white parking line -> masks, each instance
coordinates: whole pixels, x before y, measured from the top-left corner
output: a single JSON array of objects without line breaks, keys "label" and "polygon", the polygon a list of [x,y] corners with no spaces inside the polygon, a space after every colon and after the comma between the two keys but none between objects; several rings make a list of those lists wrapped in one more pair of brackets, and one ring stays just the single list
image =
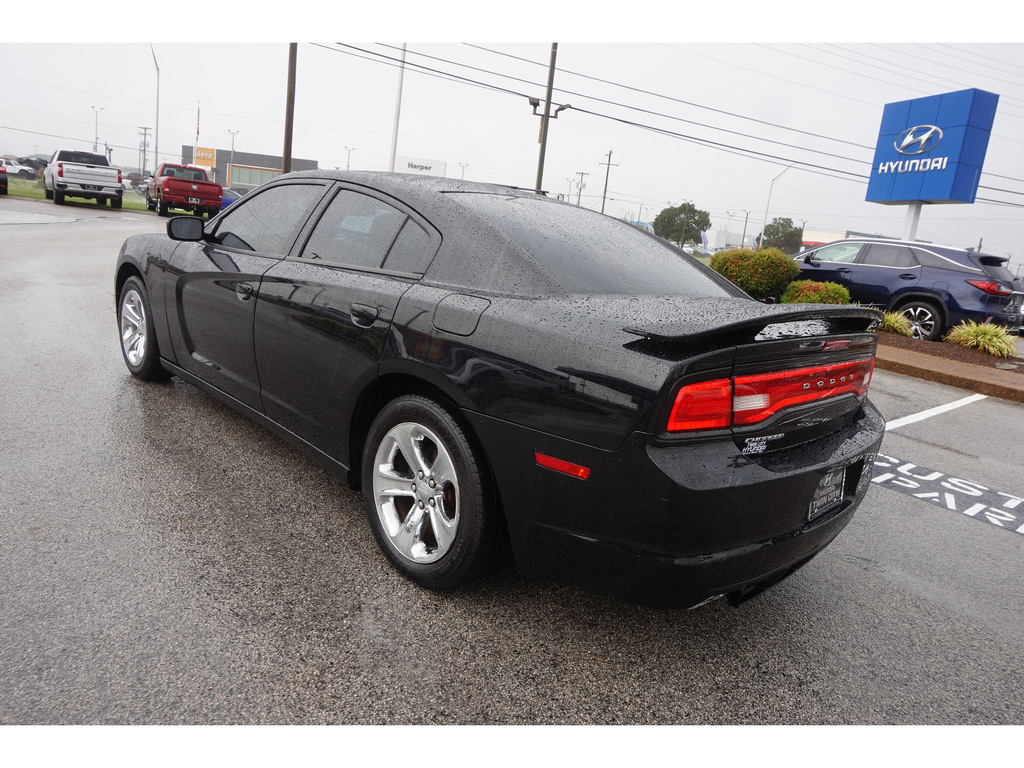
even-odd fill
[{"label": "white parking line", "polygon": [[963,399],[930,409],[898,419],[891,421],[886,424],[886,430],[895,429],[905,425],[923,420],[932,417],[986,398],[987,396],[979,394],[974,394]]}]

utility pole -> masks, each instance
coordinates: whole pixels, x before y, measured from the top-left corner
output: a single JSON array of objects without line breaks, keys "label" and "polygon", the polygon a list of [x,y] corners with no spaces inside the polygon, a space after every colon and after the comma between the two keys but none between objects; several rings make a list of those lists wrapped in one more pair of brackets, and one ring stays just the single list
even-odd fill
[{"label": "utility pole", "polygon": [[283,157],[283,173],[291,173],[291,161],[294,114],[295,86],[297,50],[297,43],[289,43],[289,50],[288,75],[287,89],[284,146]]},{"label": "utility pole", "polygon": [[576,175],[580,177],[577,185],[578,191],[577,205],[579,206],[581,203],[581,193],[583,188],[585,188],[585,182],[583,177],[591,174],[583,172],[576,172]]},{"label": "utility pole", "polygon": [[550,118],[551,102],[557,52],[557,43],[552,43],[544,112],[541,123],[540,148],[535,192],[540,193],[542,189],[542,184],[548,128]]},{"label": "utility pole", "polygon": [[142,134],[142,140],[140,148],[141,154],[140,171],[144,176],[147,160],[148,138],[148,131],[151,130],[147,127],[139,127],[139,129]]},{"label": "utility pole", "polygon": [[[605,203],[607,194],[608,182],[610,172],[610,168],[613,164],[611,163],[612,151],[610,150],[607,155],[608,160],[607,163],[600,163],[606,166],[606,176],[604,188],[604,192],[602,196],[602,200],[601,213],[604,213],[605,207]],[[617,167],[617,163],[613,165]]]}]

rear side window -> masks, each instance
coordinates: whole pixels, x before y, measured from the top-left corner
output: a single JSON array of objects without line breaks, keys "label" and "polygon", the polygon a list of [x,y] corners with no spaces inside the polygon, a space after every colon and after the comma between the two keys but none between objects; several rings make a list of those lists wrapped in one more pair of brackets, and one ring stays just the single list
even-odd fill
[{"label": "rear side window", "polygon": [[424,229],[411,219],[407,219],[399,235],[391,249],[384,264],[385,269],[422,275],[429,265],[434,251],[430,246],[430,237]]},{"label": "rear side window", "polygon": [[335,196],[318,222],[302,252],[302,258],[340,265],[378,269],[382,268],[386,256],[402,230],[408,218],[406,214],[375,198],[349,190],[342,190]]},{"label": "rear side window", "polygon": [[909,247],[890,244],[871,244],[862,258],[862,263],[867,265],[904,268],[919,266],[917,261]]},{"label": "rear side window", "polygon": [[218,243],[229,248],[283,256],[288,253],[313,207],[323,195],[324,187],[316,184],[281,184],[247,196],[231,206],[218,223],[215,234]]}]

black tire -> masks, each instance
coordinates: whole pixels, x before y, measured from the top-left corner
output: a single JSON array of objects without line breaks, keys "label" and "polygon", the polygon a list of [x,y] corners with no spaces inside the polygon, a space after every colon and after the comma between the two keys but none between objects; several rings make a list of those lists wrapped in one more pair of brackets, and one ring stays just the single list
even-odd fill
[{"label": "black tire", "polygon": [[392,401],[381,410],[369,430],[362,459],[362,486],[367,515],[377,543],[396,569],[420,585],[435,590],[453,589],[478,579],[495,564],[501,532],[498,508],[486,461],[472,434],[439,401],[412,394]]},{"label": "black tire", "polygon": [[55,189],[53,192],[53,199],[55,204],[60,205],[65,205],[65,194]]},{"label": "black tire", "polygon": [[110,204],[113,209],[121,209],[123,202],[122,198],[110,198]]},{"label": "black tire", "polygon": [[54,190],[46,188],[44,183],[44,195],[45,199],[50,200],[54,199]]},{"label": "black tire", "polygon": [[148,192],[146,192],[146,208],[151,211],[156,210],[156,204],[149,196]]},{"label": "black tire", "polygon": [[6,185],[2,185],[4,186],[0,186],[0,195],[7,195],[8,193],[8,186]]},{"label": "black tire", "polygon": [[161,199],[163,198],[158,198],[156,203],[157,211],[159,216],[165,217],[169,215],[169,210],[167,204]]},{"label": "black tire", "polygon": [[913,300],[900,306],[898,311],[910,320],[912,328],[912,337],[929,341],[937,341],[941,339],[944,333],[944,326],[942,313],[937,305],[926,300]]},{"label": "black tire", "polygon": [[124,284],[119,295],[117,318],[122,354],[127,367],[134,377],[145,380],[157,380],[166,379],[169,375],[161,365],[159,352],[148,294],[144,285],[138,277],[132,276]]},{"label": "black tire", "polygon": [[97,206],[102,207],[106,207],[107,202],[107,198],[103,197],[98,197],[96,198]]}]

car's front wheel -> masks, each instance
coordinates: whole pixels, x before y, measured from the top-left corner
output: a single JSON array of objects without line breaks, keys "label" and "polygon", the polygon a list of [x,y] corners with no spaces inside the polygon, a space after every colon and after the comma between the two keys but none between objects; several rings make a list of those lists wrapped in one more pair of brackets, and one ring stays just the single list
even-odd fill
[{"label": "car's front wheel", "polygon": [[900,307],[899,312],[909,319],[911,326],[911,336],[915,338],[931,341],[939,340],[943,333],[943,326],[941,314],[938,308],[930,302],[924,301],[913,301]]},{"label": "car's front wheel", "polygon": [[127,280],[121,290],[118,305],[118,324],[120,332],[122,353],[126,364],[132,375],[144,380],[158,380],[168,377],[167,373],[160,363],[159,354],[147,291],[141,280],[133,276]]},{"label": "car's front wheel", "polygon": [[397,570],[424,587],[441,590],[453,588],[474,580],[493,564],[501,531],[496,501],[486,462],[473,437],[439,401],[421,396],[404,396],[384,406],[369,430],[363,455],[362,484],[368,518],[378,543]]}]

